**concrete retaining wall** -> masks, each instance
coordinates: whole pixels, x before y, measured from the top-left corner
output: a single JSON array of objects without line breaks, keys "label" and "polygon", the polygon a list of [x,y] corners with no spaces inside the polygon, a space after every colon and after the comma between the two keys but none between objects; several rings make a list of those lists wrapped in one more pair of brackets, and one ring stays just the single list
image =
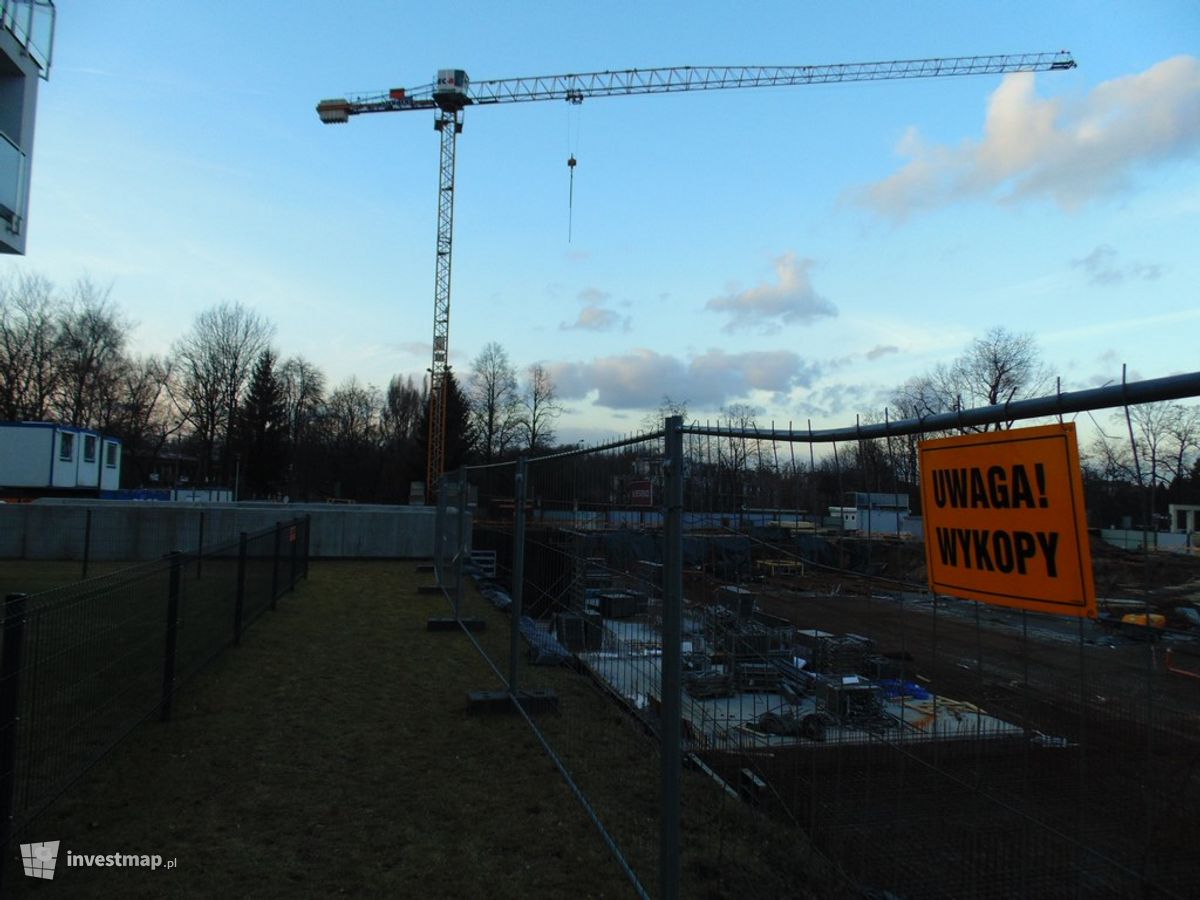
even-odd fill
[{"label": "concrete retaining wall", "polygon": [[311,552],[314,558],[430,558],[433,553],[434,507],[303,504],[218,504],[60,500],[0,505],[0,559],[81,560],[84,548],[87,509],[91,510],[90,558],[94,560],[140,560],[157,558],[173,550],[194,551],[200,546],[202,529],[204,547],[235,540],[241,531],[252,532],[298,517],[312,515]]},{"label": "concrete retaining wall", "polygon": [[1149,532],[1137,530],[1111,529],[1103,529],[1100,533],[1102,539],[1108,543],[1126,550],[1141,550],[1147,547],[1152,550],[1186,552],[1200,546],[1200,541],[1195,541],[1193,535],[1163,532]]}]

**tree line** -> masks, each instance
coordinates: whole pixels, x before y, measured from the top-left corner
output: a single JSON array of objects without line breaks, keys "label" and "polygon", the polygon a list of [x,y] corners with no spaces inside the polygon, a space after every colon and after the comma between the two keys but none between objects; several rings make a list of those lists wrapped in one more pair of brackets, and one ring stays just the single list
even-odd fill
[{"label": "tree line", "polygon": [[[238,302],[223,302],[201,312],[165,354],[137,354],[129,338],[134,326],[112,298],[111,290],[83,277],[63,292],[41,274],[20,274],[0,281],[0,421],[51,421],[91,429],[119,438],[124,446],[123,487],[156,486],[155,476],[166,469],[186,473],[189,486],[236,486],[241,498],[351,499],[363,502],[407,502],[410,481],[424,481],[428,427],[428,385],[395,375],[383,389],[351,377],[332,388],[319,366],[300,355],[283,357],[273,344],[275,325]],[[493,341],[474,359],[462,384],[452,371],[447,387],[446,468],[554,448],[554,422],[563,411],[547,368],[534,363],[520,377],[503,348]]]},{"label": "tree line", "polygon": [[[690,459],[687,508],[730,513],[746,508],[803,509],[816,514],[845,503],[848,492],[901,493],[909,496],[914,512],[920,512],[919,443],[958,431],[934,431],[885,439],[849,441],[810,454],[808,446],[783,443],[742,435],[757,430],[756,411],[746,404],[733,404],[722,410],[722,425],[731,428],[728,435],[686,438],[685,451]],[[1113,410],[1091,420],[1093,437],[1084,440],[1080,452],[1089,523],[1098,527],[1164,527],[1169,503],[1200,504],[1200,407],[1194,403],[1160,402]],[[999,405],[1051,394],[1058,388],[1032,336],[997,327],[972,340],[959,356],[899,385],[889,396],[886,408],[861,416],[863,424],[919,418],[969,408]],[[658,410],[642,423],[647,430],[656,430],[667,415],[687,415],[687,402],[664,396]],[[966,431],[1005,430],[1016,423],[1004,422],[962,429]]]},{"label": "tree line", "polygon": [[[84,277],[62,292],[44,277],[27,273],[0,282],[0,421],[51,421],[94,429],[120,438],[125,448],[124,486],[152,486],[154,473],[168,460],[187,468],[192,485],[235,486],[242,498],[352,499],[364,502],[406,502],[411,482],[424,480],[428,429],[428,385],[395,375],[383,390],[352,377],[331,388],[321,368],[299,355],[283,357],[273,344],[274,325],[241,304],[225,302],[204,310],[165,355],[138,355],[129,343],[132,326],[108,290]],[[688,441],[694,507],[731,512],[744,507],[821,509],[841,505],[847,491],[902,492],[919,502],[918,442],[929,435],[854,442],[818,456],[796,447],[745,437],[692,438]],[[1158,402],[1117,410],[1095,423],[1096,437],[1081,448],[1089,510],[1094,524],[1160,524],[1169,502],[1200,503],[1200,406]],[[538,362],[519,372],[500,343],[491,342],[473,359],[462,380],[452,371],[447,389],[445,470],[555,450],[555,424],[562,411],[550,371]],[[994,327],[971,342],[958,358],[904,382],[890,396],[887,407],[862,421],[911,418],[1046,395],[1056,386],[1032,336]],[[757,429],[755,408],[735,403],[721,411],[728,425],[745,432]],[[687,415],[687,402],[666,398],[643,425],[657,431],[666,415]]]}]

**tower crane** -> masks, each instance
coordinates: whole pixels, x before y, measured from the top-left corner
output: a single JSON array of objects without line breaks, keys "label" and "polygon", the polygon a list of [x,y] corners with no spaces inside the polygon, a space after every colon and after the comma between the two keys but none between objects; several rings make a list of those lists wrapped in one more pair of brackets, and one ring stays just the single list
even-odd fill
[{"label": "tower crane", "polygon": [[864,81],[873,81],[1069,70],[1077,66],[1069,51],[801,66],[679,67],[639,69],[500,79],[471,82],[462,69],[440,69],[434,82],[411,91],[399,88],[382,93],[319,101],[316,110],[323,124],[347,123],[353,114],[430,110],[435,112],[434,127],[440,134],[440,156],[432,356],[430,375],[426,502],[432,498],[444,468],[446,399],[448,376],[451,262],[456,137],[463,129],[463,111],[466,107],[545,100],[563,100],[578,105],[586,98],[625,95]]}]

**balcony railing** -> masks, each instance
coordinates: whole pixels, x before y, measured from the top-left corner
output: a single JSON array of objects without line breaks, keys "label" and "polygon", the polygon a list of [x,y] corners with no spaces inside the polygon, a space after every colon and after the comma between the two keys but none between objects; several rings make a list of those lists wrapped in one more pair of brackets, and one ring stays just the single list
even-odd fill
[{"label": "balcony railing", "polygon": [[26,180],[25,176],[27,163],[26,154],[2,132],[0,132],[0,221],[6,222],[10,231],[14,233],[20,233],[21,218]]},{"label": "balcony railing", "polygon": [[47,78],[52,60],[56,11],[53,0],[0,0],[0,24],[14,35],[39,67],[43,78]]}]

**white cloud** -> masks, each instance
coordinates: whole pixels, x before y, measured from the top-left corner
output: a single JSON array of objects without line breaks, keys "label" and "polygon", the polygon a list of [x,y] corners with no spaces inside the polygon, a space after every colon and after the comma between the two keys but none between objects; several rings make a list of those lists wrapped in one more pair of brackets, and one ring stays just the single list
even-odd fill
[{"label": "white cloud", "polygon": [[722,331],[732,332],[741,328],[761,327],[763,333],[774,333],[785,325],[810,322],[820,317],[837,315],[837,308],[829,300],[817,294],[808,275],[814,261],[807,259],[797,261],[794,253],[788,252],[774,261],[777,277],[777,284],[765,284],[743,291],[731,290],[724,295],[710,299],[704,309],[731,315]]},{"label": "white cloud", "polygon": [[577,295],[577,299],[588,305],[597,306],[602,306],[611,298],[611,293],[592,287],[581,290]]},{"label": "white cloud", "polygon": [[1073,268],[1083,268],[1088,277],[1089,283],[1096,285],[1113,285],[1120,284],[1128,278],[1143,280],[1156,280],[1162,275],[1162,265],[1136,262],[1118,266],[1116,261],[1117,251],[1109,245],[1100,245],[1085,257],[1071,260]]},{"label": "white cloud", "polygon": [[711,349],[686,361],[647,349],[637,349],[630,353],[598,358],[586,363],[552,363],[548,365],[561,397],[568,400],[585,397],[594,392],[596,405],[613,409],[652,409],[664,395],[686,402],[693,408],[717,408],[734,399],[744,397],[752,391],[785,393],[793,388],[810,385],[819,373],[819,364],[805,361],[790,351],[731,353],[718,349]]},{"label": "white cloud", "polygon": [[895,354],[900,352],[900,348],[895,345],[877,345],[865,353],[866,359],[873,361],[887,355]]},{"label": "white cloud", "polygon": [[1200,146],[1200,59],[1186,55],[1169,58],[1143,72],[1102,83],[1084,98],[1041,99],[1035,95],[1033,73],[1007,75],[989,100],[983,138],[965,140],[955,146],[928,143],[911,127],[896,149],[910,160],[893,175],[859,189],[856,200],[883,215],[900,220],[915,212],[967,199],[992,197],[1007,201],[1047,196],[1064,209],[1075,209],[1096,197],[1126,188],[1138,168],[1193,155]]},{"label": "white cloud", "polygon": [[584,330],[600,332],[614,331],[619,329],[625,331],[630,331],[630,318],[621,316],[613,311],[596,306],[586,306],[580,312],[574,323],[560,322],[560,330]]},{"label": "white cloud", "polygon": [[622,316],[604,306],[611,297],[609,293],[596,288],[586,288],[578,293],[577,298],[585,304],[574,323],[562,322],[559,326],[560,330],[582,330],[598,332],[607,332],[619,330],[626,332],[631,331],[632,317]]},{"label": "white cloud", "polygon": [[797,414],[809,417],[825,418],[840,415],[850,412],[860,412],[874,407],[880,404],[880,391],[878,387],[873,387],[858,383],[848,383],[841,382],[826,385],[807,395],[793,406]]}]

